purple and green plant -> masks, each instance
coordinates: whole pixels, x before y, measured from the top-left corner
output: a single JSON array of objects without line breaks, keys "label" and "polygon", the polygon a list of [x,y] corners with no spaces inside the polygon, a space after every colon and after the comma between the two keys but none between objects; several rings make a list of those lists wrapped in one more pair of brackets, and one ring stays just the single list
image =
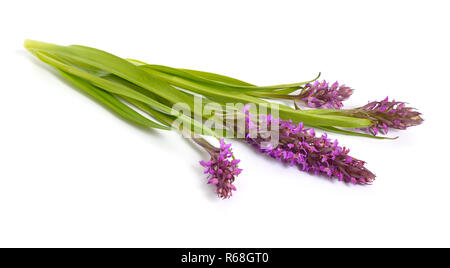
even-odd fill
[{"label": "purple and green plant", "polygon": [[[24,47],[38,58],[56,69],[62,76],[102,104],[129,121],[141,126],[163,130],[175,130],[188,135],[192,140],[209,154],[210,160],[200,162],[208,175],[207,182],[216,186],[217,196],[228,199],[236,188],[233,183],[242,170],[238,166],[239,160],[235,159],[229,144],[225,144],[223,137],[238,137],[240,129],[227,127],[223,119],[230,115],[225,113],[217,115],[205,112],[205,107],[213,103],[225,108],[230,103],[265,105],[271,104],[271,99],[286,99],[294,101],[294,107],[283,105],[271,106],[271,113],[279,115],[278,119],[257,110],[250,112],[262,120],[252,125],[248,105],[244,110],[235,109],[230,113],[233,118],[243,117],[245,121],[244,134],[245,140],[261,152],[279,160],[298,166],[301,170],[336,178],[342,181],[357,184],[371,184],[376,176],[364,167],[365,162],[348,155],[349,150],[338,145],[337,140],[331,141],[326,134],[316,138],[313,128],[344,134],[382,139],[387,137],[374,137],[379,133],[386,134],[389,128],[403,129],[420,124],[423,120],[418,112],[400,102],[384,100],[380,102],[372,102],[357,109],[342,109],[343,103],[354,92],[351,88],[337,83],[329,84],[325,81],[317,81],[320,75],[313,80],[295,83],[266,86],[258,86],[233,78],[222,75],[201,71],[149,64],[136,60],[124,59],[100,50],[79,45],[61,46],[26,39]],[[266,148],[270,136],[264,135],[262,129],[270,128],[275,121],[279,137],[278,143]],[[212,126],[204,122],[219,115],[219,124]],[[217,138],[218,147],[211,144],[202,135]],[[174,107],[180,103],[184,104],[190,112],[182,112]],[[309,107],[318,109],[299,109],[298,103]],[[203,100],[199,108],[196,100],[199,96]],[[256,128],[257,136],[248,135]],[[358,130],[368,130],[369,134],[359,132]],[[217,130],[225,127],[224,133]]]}]

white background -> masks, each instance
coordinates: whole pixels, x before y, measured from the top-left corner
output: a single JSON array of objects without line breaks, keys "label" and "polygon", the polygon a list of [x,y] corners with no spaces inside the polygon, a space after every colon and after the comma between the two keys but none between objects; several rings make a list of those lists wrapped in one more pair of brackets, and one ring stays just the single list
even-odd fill
[{"label": "white background", "polygon": [[[42,1],[3,1],[0,13],[1,36],[0,173],[0,246],[10,247],[315,247],[450,246],[449,215],[450,196],[448,120],[449,88],[449,1],[122,1]],[[230,200],[220,200],[213,193],[213,186],[207,184],[198,161],[207,158],[206,154],[175,133],[141,130],[125,122],[61,80],[59,76],[28,54],[21,45],[26,38],[66,45],[80,44],[99,48],[123,57],[135,58],[152,63],[221,73],[260,85],[301,81],[312,78],[320,71],[330,81],[338,80],[357,89],[346,107],[352,107],[389,96],[407,102],[421,111],[425,120],[423,125],[390,134],[401,136],[397,141],[385,141],[336,135],[341,144],[351,148],[351,155],[367,161],[367,167],[376,173],[377,179],[371,187],[353,186],[304,173],[260,155],[244,143],[234,141],[233,147],[244,171],[235,182],[238,190]]]}]

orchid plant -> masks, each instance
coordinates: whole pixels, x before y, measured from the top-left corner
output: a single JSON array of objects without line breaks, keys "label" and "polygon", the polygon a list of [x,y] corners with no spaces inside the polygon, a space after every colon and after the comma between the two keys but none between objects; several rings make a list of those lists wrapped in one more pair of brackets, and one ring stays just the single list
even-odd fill
[{"label": "orchid plant", "polygon": [[[274,158],[297,166],[303,171],[334,177],[341,181],[357,184],[371,184],[376,176],[365,167],[365,162],[349,156],[347,148],[339,146],[337,140],[331,141],[326,133],[317,138],[313,127],[330,132],[381,139],[388,138],[377,134],[386,134],[389,128],[402,129],[422,123],[420,113],[400,102],[385,100],[378,102],[373,102],[355,109],[342,109],[344,101],[352,95],[353,89],[344,85],[317,80],[320,75],[311,81],[267,86],[258,86],[233,78],[208,72],[150,64],[131,59],[124,59],[100,50],[78,45],[62,46],[26,39],[24,47],[42,61],[55,68],[63,77],[124,118],[141,126],[163,130],[175,130],[185,134],[194,142],[208,153],[211,158],[207,161],[199,161],[208,176],[207,182],[216,186],[215,191],[220,198],[229,198],[236,189],[233,183],[242,170],[238,166],[240,160],[235,159],[230,144],[225,144],[224,137],[237,138],[241,137],[261,152]],[[222,112],[211,113],[206,108],[213,103],[224,109],[230,103],[239,103],[246,104],[241,109],[235,108]],[[293,100],[293,107],[281,104],[273,105],[272,99]],[[243,128],[228,125],[227,120],[231,115],[233,123],[240,118],[243,119]],[[265,106],[270,105],[270,114],[251,108],[250,104]],[[214,137],[218,140],[219,146],[214,146],[201,135]],[[174,108],[181,103],[189,112]],[[214,117],[216,124],[211,125],[206,122]],[[274,130],[278,139],[273,144]],[[196,98],[202,98],[199,105]]]}]

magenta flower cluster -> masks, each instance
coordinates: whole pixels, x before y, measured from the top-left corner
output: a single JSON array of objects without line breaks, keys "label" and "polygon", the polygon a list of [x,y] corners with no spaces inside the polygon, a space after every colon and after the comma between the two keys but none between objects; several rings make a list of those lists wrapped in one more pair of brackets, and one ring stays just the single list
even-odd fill
[{"label": "magenta flower cluster", "polygon": [[312,108],[318,108],[339,109],[343,106],[342,102],[350,97],[353,93],[353,89],[344,85],[341,85],[337,82],[333,83],[330,87],[329,83],[324,80],[322,82],[316,81],[314,83],[310,83],[306,84],[304,88],[298,96],[298,100],[302,101],[308,106]]},{"label": "magenta flower cluster", "polygon": [[387,134],[389,129],[390,128],[403,130],[409,127],[421,124],[423,120],[420,115],[422,115],[413,108],[407,107],[405,103],[396,101],[395,100],[389,101],[388,96],[383,100],[370,102],[365,106],[355,109],[355,111],[358,115],[358,117],[365,118],[372,120],[375,123],[370,127],[362,129],[374,135],[380,134]]},{"label": "magenta flower cluster", "polygon": [[[297,165],[301,170],[317,174],[321,174],[336,178],[340,181],[349,182],[355,184],[369,184],[373,182],[375,178],[374,174],[364,167],[365,162],[354,158],[348,155],[349,149],[339,146],[337,140],[331,141],[325,133],[320,137],[316,137],[314,129],[304,128],[302,123],[294,124],[289,120],[273,119],[271,115],[265,116],[261,119],[258,127],[254,124],[250,124],[252,118],[247,106],[244,110],[246,117],[246,121],[251,127],[246,129],[246,141],[257,148],[261,152],[281,161],[284,161],[292,166]],[[270,139],[261,135],[261,129],[270,129],[273,120],[279,129],[279,141],[275,147],[269,143]],[[250,130],[252,128],[256,128],[257,137],[252,137]]]},{"label": "magenta flower cluster", "polygon": [[208,184],[212,184],[217,187],[215,191],[219,197],[224,198],[228,198],[232,196],[232,191],[236,191],[236,187],[233,184],[235,177],[241,173],[243,169],[239,169],[237,165],[241,161],[237,159],[234,159],[232,151],[230,150],[231,144],[225,144],[224,140],[220,138],[220,148],[205,148],[210,154],[211,158],[208,162],[200,161],[200,164],[206,168],[204,172],[205,174],[209,174],[208,177]]}]

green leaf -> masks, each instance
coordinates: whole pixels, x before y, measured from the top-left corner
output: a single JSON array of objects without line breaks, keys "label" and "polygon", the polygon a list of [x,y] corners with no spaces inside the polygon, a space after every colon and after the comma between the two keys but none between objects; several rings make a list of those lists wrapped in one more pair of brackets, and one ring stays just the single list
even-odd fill
[{"label": "green leaf", "polygon": [[[268,104],[268,102],[252,96],[242,93],[224,91],[206,84],[196,82],[179,77],[163,73],[150,68],[146,65],[140,65],[139,68],[141,68],[150,74],[164,80],[173,85],[208,97],[213,100],[224,103],[241,103],[245,104],[249,103],[260,104]],[[302,110],[295,110],[288,106],[279,104],[279,114],[282,119],[290,119],[296,122],[303,122],[311,126],[331,126],[355,128],[361,128],[369,126],[372,122],[369,120],[337,115],[318,115],[306,113]]]},{"label": "green leaf", "polygon": [[[215,74],[209,73],[201,75],[195,75],[194,73],[199,71],[192,72],[192,70],[186,72],[182,69],[179,69],[161,65],[145,64],[139,61],[133,60],[129,60],[136,63],[141,67],[145,66],[146,68],[161,72],[167,74],[202,83],[209,84],[213,86],[222,88],[222,90],[241,91],[249,92],[256,91],[269,91],[290,88],[298,89],[302,85],[315,81],[318,77],[314,80],[290,84],[287,84],[268,86],[242,85],[242,83],[246,83],[239,80]],[[215,79],[211,79],[211,77],[220,77],[220,80]],[[223,80],[232,80],[232,83],[226,82]],[[237,85],[236,81],[240,81],[241,83]],[[209,79],[204,76],[209,76]]]},{"label": "green leaf", "polygon": [[[182,121],[196,126],[200,128],[202,127],[202,123],[192,119],[189,117],[151,98],[128,87],[122,84],[116,83],[102,78],[57,60],[44,52],[31,49],[32,52],[40,59],[44,62],[56,68],[65,72],[86,80],[108,92],[124,97],[126,97],[141,101],[153,107],[169,114],[174,114]],[[209,135],[216,137],[215,133],[208,129],[202,128]]]},{"label": "green leaf", "polygon": [[388,139],[393,140],[398,138],[398,136],[396,137],[387,137],[375,136],[363,133],[355,132],[341,129],[334,127],[326,127],[320,126],[319,128],[324,130],[341,134],[355,136],[359,136],[377,139]]},{"label": "green leaf", "polygon": [[130,98],[124,97],[123,97],[125,101],[126,101],[137,108],[151,116],[157,119],[158,121],[163,123],[168,126],[171,126],[176,117],[161,112],[144,103]]},{"label": "green leaf", "polygon": [[257,86],[244,82],[240,80],[220,75],[206,72],[192,70],[186,69],[179,69],[161,65],[149,64],[133,59],[126,59],[129,61],[139,66],[145,65],[149,68],[168,74],[181,77],[195,81],[200,82],[220,85],[237,86],[250,86],[257,87]]},{"label": "green leaf", "polygon": [[58,70],[65,78],[93,97],[97,100],[105,105],[126,119],[130,121],[143,126],[166,130],[171,130],[170,125],[161,125],[144,117],[140,114],[128,106],[123,103],[115,97],[109,93],[94,86],[84,80],[63,71]]},{"label": "green leaf", "polygon": [[222,75],[208,72],[194,70],[186,69],[178,69],[188,73],[202,77],[209,80],[214,81],[226,83],[231,85],[252,86],[257,86],[237,79]]},{"label": "green leaf", "polygon": [[[108,92],[140,101],[167,114],[171,114],[173,109],[150,96],[122,83],[111,81],[102,77],[109,73],[128,81],[138,87],[143,88],[155,94],[172,103],[182,102],[192,106],[192,97],[172,86],[176,86],[202,95],[221,104],[228,102],[235,103],[243,103],[268,104],[264,100],[238,92],[230,92],[221,88],[171,75],[142,66],[137,66],[125,60],[100,50],[79,46],[70,46],[64,47],[35,41],[27,40],[25,46],[43,61],[61,70],[86,80],[92,84]],[[327,126],[357,128],[361,128],[369,126],[371,122],[369,120],[337,115],[321,115],[313,114],[303,111],[297,111],[285,105],[279,105],[279,117],[286,119],[291,119],[295,122],[303,122],[311,126]],[[55,57],[60,57],[72,63],[72,65],[60,60]],[[189,120],[189,117],[178,114],[184,120]]]},{"label": "green leaf", "polygon": [[[165,81],[149,75],[135,66],[135,65],[121,58],[101,50],[77,45],[66,46],[62,46],[29,40],[25,40],[25,47],[33,53],[41,52],[65,58],[63,59],[74,61],[74,65],[79,69],[90,65],[90,70],[94,67],[104,72],[113,74],[126,80],[134,84],[150,91],[174,103],[182,102],[191,105],[192,100],[183,96],[182,92],[171,86]],[[83,66],[80,65],[81,62]]]}]

